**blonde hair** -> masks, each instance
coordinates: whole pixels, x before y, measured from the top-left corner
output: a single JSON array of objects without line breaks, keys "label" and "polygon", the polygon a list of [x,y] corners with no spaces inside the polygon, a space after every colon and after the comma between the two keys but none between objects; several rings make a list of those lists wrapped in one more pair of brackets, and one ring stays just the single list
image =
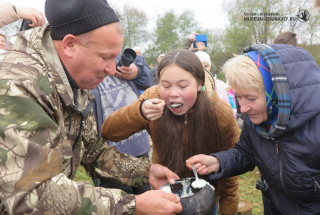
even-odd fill
[{"label": "blonde hair", "polygon": [[261,93],[264,93],[265,90],[262,76],[258,68],[254,62],[251,58],[245,55],[238,55],[228,60],[224,65],[222,69],[222,71],[225,75],[226,79],[227,79],[230,86],[235,90],[239,89],[252,90],[257,90]]}]

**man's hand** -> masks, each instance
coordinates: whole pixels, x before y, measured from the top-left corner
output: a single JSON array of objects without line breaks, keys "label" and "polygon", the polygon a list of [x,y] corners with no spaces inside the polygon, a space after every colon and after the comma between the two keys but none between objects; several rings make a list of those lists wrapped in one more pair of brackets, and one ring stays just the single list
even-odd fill
[{"label": "man's hand", "polygon": [[25,19],[32,21],[32,23],[28,25],[31,27],[41,26],[45,24],[45,19],[43,13],[35,9],[31,8],[23,7],[19,6],[15,6],[16,8],[17,13],[20,18]]},{"label": "man's hand", "polygon": [[133,62],[129,67],[123,66],[116,68],[120,71],[116,71],[115,76],[122,78],[126,80],[131,80],[135,79],[138,73],[138,69],[136,65]]},{"label": "man's hand", "polygon": [[200,154],[193,156],[186,160],[186,165],[191,171],[192,169],[191,165],[194,164],[198,173],[201,175],[205,175],[218,171],[220,167],[220,163],[218,159],[216,157],[209,155]]},{"label": "man's hand", "polygon": [[166,167],[159,164],[155,164],[151,165],[149,173],[149,183],[153,188],[154,189],[160,189],[160,187],[168,183],[172,184],[176,181],[175,180],[179,179],[179,176]]},{"label": "man's hand", "polygon": [[182,206],[180,202],[180,198],[177,196],[171,193],[165,193],[164,191],[158,190],[152,190],[144,193],[140,195],[136,195],[136,208],[135,215],[151,215],[149,214],[158,215],[171,215],[180,213],[182,210]]},{"label": "man's hand", "polygon": [[157,99],[151,99],[147,100],[143,103],[141,109],[142,107],[142,112],[143,114],[147,119],[152,121],[153,120],[159,119],[162,115],[165,104],[164,100],[159,99],[155,98]]}]

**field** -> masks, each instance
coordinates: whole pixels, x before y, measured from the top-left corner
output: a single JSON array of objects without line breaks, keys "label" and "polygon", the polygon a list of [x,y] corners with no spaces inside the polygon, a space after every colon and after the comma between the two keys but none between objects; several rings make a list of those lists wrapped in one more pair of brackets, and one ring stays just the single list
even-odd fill
[{"label": "field", "polygon": [[[252,214],[255,215],[262,215],[263,213],[263,206],[262,202],[261,191],[256,189],[255,187],[256,181],[259,177],[256,173],[258,170],[255,169],[254,171],[246,173],[240,176],[239,177],[239,187],[240,199],[242,199],[250,201],[252,205]],[[81,167],[80,167],[77,172],[75,179],[77,181],[87,181],[93,184],[93,183],[90,177],[86,174],[85,170]]]},{"label": "field", "polygon": [[251,172],[246,173],[239,176],[239,187],[240,199],[248,200],[252,205],[252,214],[255,215],[263,215],[263,205],[262,200],[261,191],[255,188],[256,182],[256,180],[260,177],[255,173],[259,170],[256,169]]}]

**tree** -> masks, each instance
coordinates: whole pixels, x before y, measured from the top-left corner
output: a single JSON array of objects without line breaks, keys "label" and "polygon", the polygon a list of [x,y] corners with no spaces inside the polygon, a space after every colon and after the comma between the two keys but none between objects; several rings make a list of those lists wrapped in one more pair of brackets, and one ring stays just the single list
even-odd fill
[{"label": "tree", "polygon": [[243,48],[248,46],[252,44],[252,42],[254,39],[249,28],[244,26],[233,26],[227,28],[224,37],[222,38],[221,39],[224,45],[225,50],[223,51],[238,54],[242,51]]},{"label": "tree", "polygon": [[147,16],[144,12],[137,9],[129,5],[125,5],[121,11],[118,6],[113,6],[114,9],[119,18],[120,21],[123,25],[125,32],[123,48],[132,48],[135,46],[139,46],[146,41],[147,41],[150,35],[147,30],[148,24],[148,20]]},{"label": "tree", "polygon": [[158,19],[156,23],[156,27],[153,37],[154,35],[153,48],[154,48],[160,52],[164,53],[171,49],[177,48],[180,45],[178,28],[179,24],[178,18],[176,17],[172,10],[163,15],[163,17],[158,17]]},{"label": "tree", "polygon": [[284,20],[275,21],[282,16],[280,11],[283,9],[282,1],[276,0],[262,0],[258,1],[252,0],[229,0],[226,6],[227,13],[229,14],[229,18],[230,24],[227,28],[226,33],[228,38],[236,36],[238,39],[233,39],[234,45],[232,41],[230,45],[234,50],[239,44],[238,38],[241,36],[245,36],[245,38],[249,44],[258,43],[267,43],[273,40],[273,34],[272,30],[281,22]]},{"label": "tree", "polygon": [[192,11],[188,10],[186,10],[179,16],[178,17],[178,21],[179,23],[177,27],[178,27],[178,32],[180,40],[183,41],[186,37],[188,35],[194,32],[204,33],[206,33],[201,30],[201,27],[194,17],[194,13]]},{"label": "tree", "polygon": [[299,32],[297,35],[300,41],[300,43],[302,43],[306,45],[311,46],[314,44],[319,44],[320,42],[320,10],[312,10],[312,2],[309,1],[304,8],[299,8],[300,10],[307,9],[307,10],[310,15],[310,19],[306,22],[299,22]]},{"label": "tree", "polygon": [[146,59],[149,64],[156,63],[157,58],[161,53],[165,53],[173,49],[180,48],[184,42],[187,36],[193,32],[197,29],[201,29],[198,22],[194,18],[194,12],[186,10],[181,15],[177,15],[171,10],[167,11],[162,16],[158,15],[154,32],[152,35],[151,42],[146,51],[145,50],[145,55]]}]

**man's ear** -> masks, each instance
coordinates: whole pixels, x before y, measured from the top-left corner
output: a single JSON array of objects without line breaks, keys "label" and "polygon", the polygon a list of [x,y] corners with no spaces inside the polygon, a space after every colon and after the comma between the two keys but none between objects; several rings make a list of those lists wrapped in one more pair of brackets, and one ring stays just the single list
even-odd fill
[{"label": "man's ear", "polygon": [[74,53],[76,49],[76,47],[78,43],[79,42],[77,37],[71,34],[67,34],[63,39],[62,42],[62,46],[64,54],[68,57],[73,57],[74,55]]}]

